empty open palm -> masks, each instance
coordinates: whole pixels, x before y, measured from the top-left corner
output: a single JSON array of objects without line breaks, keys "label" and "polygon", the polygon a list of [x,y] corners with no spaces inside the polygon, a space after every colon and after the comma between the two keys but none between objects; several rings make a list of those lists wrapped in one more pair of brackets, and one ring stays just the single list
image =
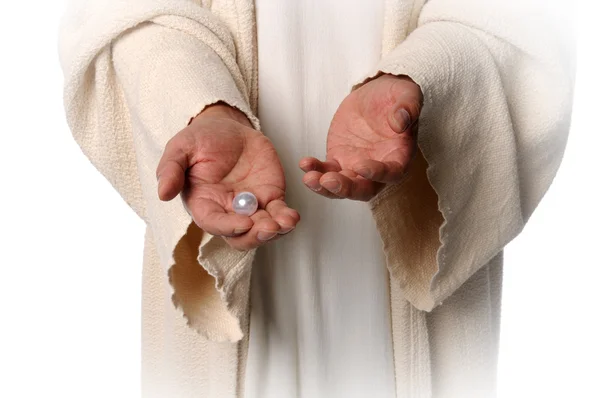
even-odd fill
[{"label": "empty open palm", "polygon": [[339,107],[332,120],[328,134],[326,161],[321,161],[311,157],[302,158],[299,165],[306,173],[303,179],[304,183],[315,192],[331,198],[348,198],[358,200],[369,200],[381,190],[386,184],[400,181],[416,152],[416,143],[417,123],[422,100],[422,96],[419,86],[407,78],[384,75],[366,84],[349,94]]}]

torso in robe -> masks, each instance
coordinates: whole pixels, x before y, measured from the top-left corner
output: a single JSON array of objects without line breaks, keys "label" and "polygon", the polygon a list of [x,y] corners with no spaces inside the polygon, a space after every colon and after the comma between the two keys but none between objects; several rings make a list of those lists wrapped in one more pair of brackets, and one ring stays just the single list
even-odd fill
[{"label": "torso in robe", "polygon": [[373,69],[380,58],[383,17],[383,1],[349,1],[342,4],[334,0],[309,0],[276,2],[261,0],[256,2],[258,34],[259,92],[258,112],[263,131],[274,143],[284,167],[287,181],[286,200],[303,215],[299,226],[289,235],[260,249],[253,271],[249,347],[246,374],[246,396],[252,398],[287,397],[395,397],[394,374],[389,307],[388,277],[380,240],[371,214],[366,203],[322,198],[302,185],[302,172],[296,165],[302,156],[324,157],[329,123],[338,106],[356,82]]}]

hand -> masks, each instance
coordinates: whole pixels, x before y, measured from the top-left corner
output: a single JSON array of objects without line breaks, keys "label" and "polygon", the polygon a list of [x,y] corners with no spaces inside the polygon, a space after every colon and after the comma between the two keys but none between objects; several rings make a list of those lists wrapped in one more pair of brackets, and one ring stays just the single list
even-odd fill
[{"label": "hand", "polygon": [[409,78],[404,76],[382,75],[350,93],[342,102],[333,118],[328,132],[326,162],[310,157],[304,157],[298,165],[306,173],[303,178],[304,184],[315,192],[330,198],[347,198],[356,200],[367,201],[374,197],[386,184],[400,182],[416,152],[416,140],[420,110],[423,98],[420,87]]},{"label": "hand", "polygon": [[[294,229],[300,218],[298,212],[288,207],[284,201],[285,183],[283,170],[275,150],[269,139],[260,132],[254,129],[243,113],[226,105],[219,104],[207,108],[168,142],[157,168],[158,195],[161,200],[169,201],[180,193],[186,209],[200,228],[210,234],[223,236],[231,247],[241,250],[252,249]],[[232,202],[235,195],[243,191],[250,191],[258,198],[259,210],[250,217],[236,214],[232,211]]]}]

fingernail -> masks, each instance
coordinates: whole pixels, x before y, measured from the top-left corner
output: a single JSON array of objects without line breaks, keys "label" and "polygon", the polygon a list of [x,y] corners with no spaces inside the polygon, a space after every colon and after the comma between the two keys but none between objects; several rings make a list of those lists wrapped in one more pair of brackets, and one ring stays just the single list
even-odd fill
[{"label": "fingernail", "polygon": [[306,181],[305,184],[307,187],[313,191],[317,192],[319,191],[321,187],[319,183],[318,184],[318,179],[314,179],[312,180]]},{"label": "fingernail", "polygon": [[234,230],[234,234],[237,235],[242,234],[247,232],[252,228],[250,227],[245,227],[243,228],[235,228]]},{"label": "fingernail", "polygon": [[337,193],[340,191],[341,187],[341,183],[334,179],[330,180],[323,181],[322,186],[323,186],[329,191],[333,193]]},{"label": "fingernail", "polygon": [[[304,170],[309,168],[310,172],[311,171],[315,170],[315,165],[308,162],[305,162],[300,165],[300,168]],[[309,167],[310,165],[310,169]]]},{"label": "fingernail", "polygon": [[372,169],[364,168],[356,171],[358,174],[365,178],[370,179],[373,177],[373,174],[371,170]]},{"label": "fingernail", "polygon": [[285,227],[287,228],[283,228],[278,231],[278,234],[282,235],[286,234],[290,232],[295,228],[293,227]]},{"label": "fingernail", "polygon": [[267,241],[273,238],[278,234],[277,232],[267,231],[259,231],[259,232],[257,235],[257,239],[261,241]]},{"label": "fingernail", "polygon": [[160,179],[160,177],[159,177],[157,189],[157,194],[158,192],[159,198],[163,193],[163,188],[164,180]]},{"label": "fingernail", "polygon": [[396,119],[399,124],[402,128],[401,133],[405,131],[410,127],[411,123],[411,119],[410,115],[406,109],[402,108],[400,108],[396,113]]},{"label": "fingernail", "polygon": [[273,238],[277,235],[277,232],[265,231],[260,231],[257,236],[258,240],[263,241],[267,241]]}]

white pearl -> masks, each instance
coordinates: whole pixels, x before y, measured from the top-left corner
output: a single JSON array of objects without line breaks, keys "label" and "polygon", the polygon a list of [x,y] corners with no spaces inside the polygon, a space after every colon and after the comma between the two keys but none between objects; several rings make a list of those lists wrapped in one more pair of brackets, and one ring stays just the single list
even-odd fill
[{"label": "white pearl", "polygon": [[235,213],[249,216],[253,214],[257,211],[258,206],[258,202],[256,196],[250,192],[242,192],[235,196],[232,205],[232,207]]}]

